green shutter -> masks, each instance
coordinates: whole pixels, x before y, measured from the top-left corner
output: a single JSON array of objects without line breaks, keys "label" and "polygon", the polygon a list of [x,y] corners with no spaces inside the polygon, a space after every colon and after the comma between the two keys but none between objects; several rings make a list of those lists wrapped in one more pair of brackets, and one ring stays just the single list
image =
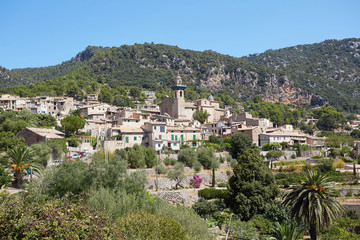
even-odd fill
[{"label": "green shutter", "polygon": [[126,143],[129,143],[129,137],[126,137]]},{"label": "green shutter", "polygon": [[178,139],[178,136],[176,134],[175,136],[175,141],[179,140]]},{"label": "green shutter", "polygon": [[173,142],[174,139],[174,135],[171,135],[171,139]]},{"label": "green shutter", "polygon": [[137,139],[136,135],[135,137],[134,135],[134,141],[138,140]]},{"label": "green shutter", "polygon": [[181,135],[181,141],[184,141],[184,137],[185,136]]},{"label": "green shutter", "polygon": [[196,135],[193,135],[193,140],[196,140]]}]

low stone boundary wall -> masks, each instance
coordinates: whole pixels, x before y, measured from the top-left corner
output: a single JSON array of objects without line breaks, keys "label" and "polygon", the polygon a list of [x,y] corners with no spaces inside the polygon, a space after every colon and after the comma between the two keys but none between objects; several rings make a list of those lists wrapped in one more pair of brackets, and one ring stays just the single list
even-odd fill
[{"label": "low stone boundary wall", "polygon": [[[170,179],[162,176],[158,178],[158,189],[171,189],[175,187],[176,183],[176,181]],[[209,186],[211,185],[212,178],[212,174],[210,173],[200,173],[196,175],[198,175],[203,179],[202,184]],[[217,172],[215,173],[216,181],[219,182],[227,182],[229,177],[226,173],[227,172]],[[179,185],[180,187],[185,188],[189,187],[190,185],[190,181],[193,177],[193,175],[188,175]],[[148,179],[148,183],[146,184],[146,188],[152,190],[152,189],[156,189],[156,178],[152,178],[154,179]],[[154,173],[155,175],[155,170]]]},{"label": "low stone boundary wall", "polygon": [[164,191],[156,192],[150,192],[150,195],[157,197],[158,197],[163,200],[173,204],[179,203],[186,204],[190,204],[196,202],[198,199],[198,190],[200,189],[185,189],[181,190]]}]

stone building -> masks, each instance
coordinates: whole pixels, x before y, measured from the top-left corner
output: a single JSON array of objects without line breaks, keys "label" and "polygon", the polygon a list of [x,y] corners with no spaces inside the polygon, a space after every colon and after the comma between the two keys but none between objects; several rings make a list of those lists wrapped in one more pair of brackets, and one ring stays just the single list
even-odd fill
[{"label": "stone building", "polygon": [[216,122],[220,120],[222,116],[226,116],[226,110],[219,108],[219,102],[214,100],[212,96],[209,97],[209,99],[198,99],[195,103],[189,102],[185,102],[184,91],[186,89],[186,85],[183,84],[180,76],[177,76],[175,85],[171,87],[174,91],[174,100],[167,96],[163,100],[160,106],[160,114],[163,115],[166,113],[172,117],[176,119],[185,120],[193,120],[193,115],[196,110],[207,111],[209,115],[207,122]]},{"label": "stone building", "polygon": [[61,132],[54,129],[38,128],[33,128],[27,127],[15,135],[19,138],[23,137],[25,140],[25,144],[29,146],[33,144],[41,143],[50,139],[60,139],[64,138],[64,133]]}]

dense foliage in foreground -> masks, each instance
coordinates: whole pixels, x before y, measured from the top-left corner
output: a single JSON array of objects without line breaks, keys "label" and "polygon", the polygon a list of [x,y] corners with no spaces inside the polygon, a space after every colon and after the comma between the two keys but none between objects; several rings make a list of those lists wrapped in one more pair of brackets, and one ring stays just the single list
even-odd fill
[{"label": "dense foliage in foreground", "polygon": [[10,196],[4,195],[0,197],[0,238],[21,238],[34,239],[46,237],[61,239],[142,239],[166,239],[190,239],[213,239],[208,231],[206,223],[190,208],[182,206],[173,206],[159,199],[150,196],[145,190],[146,176],[142,171],[126,175],[127,161],[118,154],[110,157],[108,165],[104,163],[104,152],[99,152],[93,157],[91,165],[80,161],[66,162],[58,166],[48,168],[41,179],[28,185],[26,192]]}]

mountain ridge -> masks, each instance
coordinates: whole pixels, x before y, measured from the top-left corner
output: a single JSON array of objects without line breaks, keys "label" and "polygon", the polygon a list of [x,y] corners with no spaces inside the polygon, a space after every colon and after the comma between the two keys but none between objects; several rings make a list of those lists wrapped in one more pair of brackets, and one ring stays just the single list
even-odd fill
[{"label": "mountain ridge", "polygon": [[355,111],[359,109],[357,103],[360,97],[360,87],[356,86],[360,79],[360,63],[358,55],[360,51],[360,39],[351,38],[340,40],[327,40],[320,43],[301,45],[274,50],[268,50],[263,53],[250,55],[238,58],[208,50],[202,52],[183,49],[163,44],[145,44],[124,45],[117,47],[99,47],[89,46],[73,58],[58,65],[40,68],[30,68],[11,70],[0,68],[1,87],[9,87],[19,84],[30,84],[52,80],[60,79],[64,81],[68,79],[102,83],[107,83],[111,88],[120,85],[136,86],[149,88],[156,83],[168,88],[179,73],[187,85],[198,91],[204,90],[212,92],[228,92],[238,100],[245,100],[260,94],[267,101],[280,101],[285,103],[322,105],[328,102],[333,105],[342,107],[346,110]]}]

